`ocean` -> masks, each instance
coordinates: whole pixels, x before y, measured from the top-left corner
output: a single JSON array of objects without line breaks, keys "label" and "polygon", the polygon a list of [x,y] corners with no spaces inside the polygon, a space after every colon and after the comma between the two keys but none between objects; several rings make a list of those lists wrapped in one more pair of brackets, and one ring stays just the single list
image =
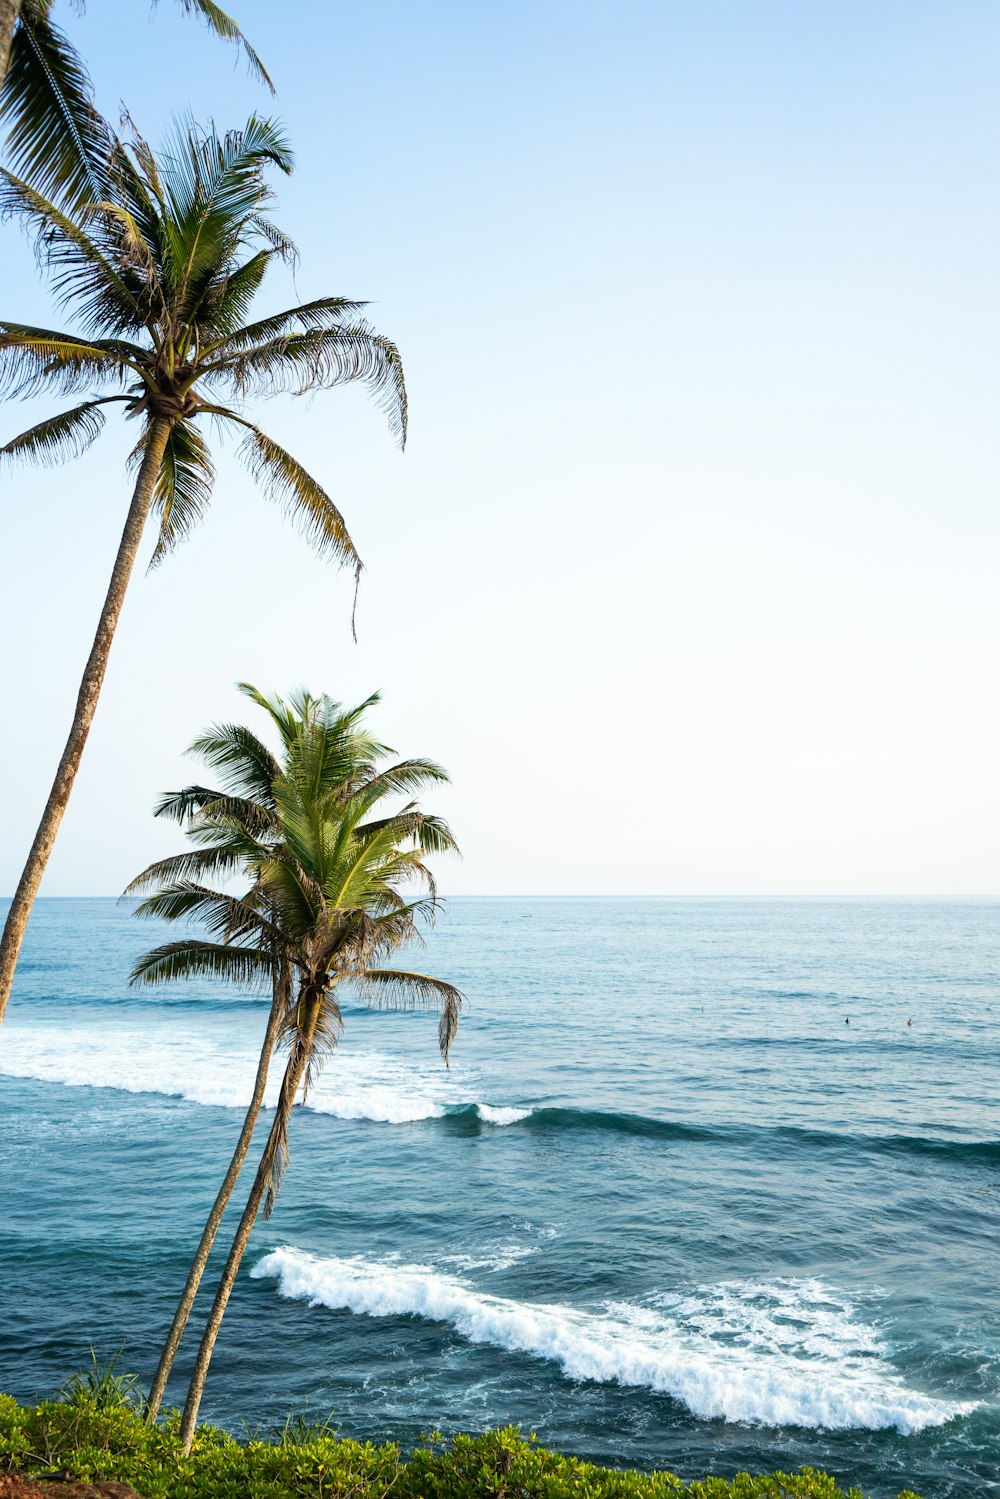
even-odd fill
[{"label": "ocean", "polygon": [[[606,1464],[668,1468],[687,1478],[814,1465],[880,1499],[909,1486],[928,1499],[1000,1494],[1000,1113],[1000,904],[992,901],[457,899],[448,903],[416,964],[459,984],[469,1001],[448,1071],[437,1058],[434,1018],[346,1007],[344,1040],[292,1127],[290,1163],[271,1222],[258,1224],[224,1323],[201,1412],[204,1419],[266,1434],[293,1411],[332,1419],[343,1435],[415,1445],[423,1434],[518,1423],[547,1445]],[[112,900],[46,900],[36,905],[0,1048],[0,1387],[27,1402],[51,1393],[76,1370],[123,1347],[122,1365],[148,1378],[249,1095],[267,1002],[208,984],[130,993],[128,967],[163,931]],[[196,1341],[194,1324],[167,1397],[180,1404]]]}]

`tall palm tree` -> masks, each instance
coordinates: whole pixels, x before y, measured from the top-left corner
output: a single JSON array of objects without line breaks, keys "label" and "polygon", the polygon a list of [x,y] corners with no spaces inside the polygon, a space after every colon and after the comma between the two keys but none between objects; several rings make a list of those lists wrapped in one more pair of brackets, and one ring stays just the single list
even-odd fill
[{"label": "tall palm tree", "polygon": [[320,552],[360,573],[361,563],[341,514],[317,480],[246,415],[245,398],[362,381],[374,390],[401,445],[406,439],[406,394],[398,350],[359,315],[363,302],[323,297],[248,323],[250,305],[273,261],[294,259],[294,246],[268,215],[267,165],[290,171],[292,154],[274,122],[252,117],[244,129],[221,136],[184,126],[158,159],[138,135],[125,145],[110,133],[100,171],[102,195],[82,217],[71,217],[22,178],[0,171],[0,210],[18,214],[37,236],[38,254],[51,273],[59,300],[76,311],[79,331],[65,332],[0,320],[0,393],[86,395],[84,401],[30,428],[0,448],[0,458],[56,463],[86,450],[101,431],[106,407],[117,404],[140,426],[132,457],[138,470],[130,506],[65,749],[0,940],[0,1021],[4,1014],[29,912],[55,839],[90,730],[114,634],[147,518],[153,509],[160,525],[152,564],[160,562],[188,533],[208,505],[215,476],[212,456],[201,427],[206,420],[241,437],[238,453],[251,473]]},{"label": "tall palm tree", "polygon": [[[153,890],[137,912],[172,920],[198,917],[217,941],[185,938],[148,952],[136,965],[132,982],[150,984],[207,974],[243,981],[274,975],[273,999],[253,1096],[227,1178],[210,1215],[160,1360],[148,1403],[154,1419],[218,1226],[248,1147],[263,1098],[263,1082],[277,1035],[290,1049],[272,1125],[206,1326],[185,1408],[182,1436],[189,1447],[214,1344],[239,1266],[261,1205],[269,1217],[287,1157],[287,1134],[291,1111],[300,1087],[305,1091],[341,1032],[338,987],[346,982],[361,1000],[377,1004],[433,1003],[440,1006],[439,1043],[445,1060],[457,1027],[461,996],[454,987],[423,974],[374,966],[402,945],[417,939],[420,917],[433,917],[437,893],[424,856],[456,848],[446,823],[420,810],[411,793],[448,778],[438,765],[423,759],[383,765],[388,750],[369,735],[361,720],[377,696],[350,710],[300,693],[286,703],[243,684],[241,690],[267,712],[281,739],[278,759],[248,728],[232,724],[213,729],[191,747],[224,775],[221,790],[194,786],[164,798],[156,811],[183,823],[195,847],[147,868],[126,893]],[[226,894],[203,882],[238,873],[249,883],[240,895]],[[411,879],[425,887],[424,897],[407,901],[400,890]],[[401,795],[412,798],[386,811],[382,804]]]},{"label": "tall palm tree", "polygon": [[[195,960],[186,947],[180,955],[187,973],[203,970],[242,986],[271,983],[272,1001],[251,1099],[230,1165],[208,1218],[162,1351],[146,1405],[147,1419],[155,1420],[221,1219],[247,1154],[265,1093],[269,1064],[277,1037],[277,1027],[291,997],[291,961],[269,903],[253,900],[252,889],[236,903],[204,888],[203,880],[251,873],[281,837],[273,787],[282,772],[280,762],[257,736],[241,725],[215,726],[194,740],[188,752],[199,757],[222,778],[218,790],[194,784],[162,798],[154,813],[182,825],[194,847],[184,854],[154,863],[130,884],[124,896],[156,890],[158,894],[138,908],[138,914],[172,918],[198,916],[224,941],[199,948]],[[286,756],[293,754],[307,727],[322,714],[327,785],[350,785],[366,774],[388,750],[363,729],[360,721],[371,700],[351,710],[334,711],[324,702],[299,693],[288,706],[263,696],[246,683],[238,689],[268,711]],[[407,771],[414,785],[438,778],[437,767],[425,762],[394,767],[396,780]]]},{"label": "tall palm tree", "polygon": [[[7,153],[11,167],[64,207],[77,206],[90,196],[93,157],[100,157],[103,145],[103,123],[94,108],[91,83],[81,58],[52,18],[52,0],[0,0],[0,125],[8,126]],[[178,0],[184,12],[198,14],[213,32],[242,49],[252,73],[274,91],[262,62],[230,16],[211,0]]]}]

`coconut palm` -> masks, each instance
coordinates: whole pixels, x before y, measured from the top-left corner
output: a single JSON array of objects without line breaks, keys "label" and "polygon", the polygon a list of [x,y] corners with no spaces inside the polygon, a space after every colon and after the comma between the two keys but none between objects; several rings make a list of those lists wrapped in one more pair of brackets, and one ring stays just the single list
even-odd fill
[{"label": "coconut palm", "polygon": [[[181,825],[195,848],[152,865],[127,888],[125,896],[155,890],[159,893],[138,908],[138,913],[174,919],[196,915],[208,920],[225,941],[198,949],[197,962],[214,976],[242,985],[271,983],[272,999],[252,1095],[230,1165],[206,1223],[162,1351],[146,1405],[148,1420],[155,1420],[221,1219],[247,1154],[263,1100],[278,1025],[291,997],[291,963],[268,903],[254,904],[249,892],[236,904],[204,891],[203,880],[253,872],[281,836],[273,789],[282,767],[263,741],[240,724],[215,727],[197,738],[188,749],[221,776],[221,789],[193,785],[163,798],[154,812]],[[353,784],[387,752],[359,722],[369,703],[340,713],[302,693],[287,708],[243,683],[240,690],[268,711],[286,754],[292,754],[307,725],[322,713],[328,785]],[[412,765],[409,772],[434,780],[435,766]],[[192,958],[187,948],[180,954],[186,965]],[[240,941],[232,940],[239,925]]]},{"label": "coconut palm", "polygon": [[101,431],[107,409],[117,404],[139,426],[132,458],[137,470],[131,503],[63,755],[0,940],[0,1020],[5,1010],[27,919],[68,800],[94,715],[125,593],[149,513],[158,516],[158,535],[151,565],[157,564],[188,534],[209,503],[214,479],[213,456],[203,430],[206,421],[241,438],[237,451],[255,479],[323,555],[353,567],[356,585],[362,566],[341,513],[316,478],[247,415],[246,398],[285,391],[297,394],[350,381],[363,381],[375,392],[401,445],[406,439],[406,394],[398,351],[359,315],[363,303],[327,296],[248,322],[250,305],[274,260],[291,261],[295,247],[270,218],[266,166],[290,171],[292,155],[274,122],[252,117],[243,130],[222,136],[185,125],[158,159],[138,135],[126,145],[110,134],[101,170],[102,195],[79,220],[67,214],[21,177],[0,172],[0,209],[18,214],[37,235],[38,254],[52,275],[59,300],[77,313],[77,331],[65,332],[0,320],[0,391],[28,397],[49,391],[86,398],[0,446],[0,458],[56,464],[87,449]]},{"label": "coconut palm", "polygon": [[[189,1449],[215,1340],[247,1244],[260,1209],[269,1217],[287,1159],[290,1113],[300,1090],[304,1094],[341,1033],[339,991],[345,983],[360,1000],[377,1005],[427,1003],[440,1006],[439,1043],[445,1059],[457,1028],[461,996],[453,986],[417,972],[377,966],[401,945],[418,939],[420,919],[433,917],[437,894],[424,857],[456,847],[446,823],[420,810],[414,799],[386,810],[385,802],[447,778],[441,768],[424,759],[383,765],[388,750],[366,733],[362,718],[377,696],[348,711],[327,699],[298,694],[287,703],[244,685],[242,690],[267,711],[282,740],[277,759],[246,727],[231,725],[212,730],[191,746],[224,774],[221,790],[192,786],[161,801],[158,812],[183,822],[195,847],[146,869],[130,889],[155,891],[138,907],[138,914],[205,922],[214,941],[186,938],[157,948],[138,960],[132,982],[154,984],[208,974],[246,980],[292,971],[296,980],[280,1000],[276,981],[258,1075],[265,1074],[276,1035],[289,1051],[271,1127],[204,1331],[184,1411],[181,1436]],[[149,1402],[154,1417],[223,1211],[243,1160],[263,1096],[262,1084],[255,1092],[232,1165],[206,1228],[160,1361]],[[239,874],[248,884],[238,896],[219,891],[204,881]],[[408,901],[402,887],[415,879],[425,893]]]},{"label": "coconut palm", "polygon": [[[0,0],[0,125],[8,126],[7,155],[12,168],[66,208],[93,198],[92,165],[99,161],[105,146],[104,124],[93,105],[91,84],[82,61],[61,29],[53,22],[51,0]],[[183,11],[199,15],[213,32],[242,49],[252,73],[274,91],[263,64],[234,21],[211,0],[180,0]]]}]

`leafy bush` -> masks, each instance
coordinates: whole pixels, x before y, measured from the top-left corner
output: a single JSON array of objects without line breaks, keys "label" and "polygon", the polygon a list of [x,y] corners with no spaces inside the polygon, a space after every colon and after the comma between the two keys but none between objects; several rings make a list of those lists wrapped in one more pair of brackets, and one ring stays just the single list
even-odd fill
[{"label": "leafy bush", "polygon": [[[69,1384],[72,1397],[24,1408],[11,1398],[0,1394],[0,1470],[34,1474],[59,1471],[84,1480],[112,1479],[128,1483],[149,1499],[378,1499],[438,1499],[863,1499],[859,1490],[842,1491],[830,1476],[805,1468],[795,1474],[739,1475],[731,1481],[711,1477],[688,1485],[666,1471],[646,1474],[604,1468],[548,1451],[512,1427],[446,1441],[437,1434],[403,1462],[397,1448],[336,1438],[331,1424],[293,1416],[271,1442],[252,1436],[242,1442],[215,1427],[199,1426],[191,1455],[184,1457],[179,1440],[179,1415],[172,1413],[154,1427],[146,1425],[134,1403],[134,1382],[111,1388],[99,1377],[92,1389],[85,1374]],[[898,1499],[917,1499],[907,1490]]]}]

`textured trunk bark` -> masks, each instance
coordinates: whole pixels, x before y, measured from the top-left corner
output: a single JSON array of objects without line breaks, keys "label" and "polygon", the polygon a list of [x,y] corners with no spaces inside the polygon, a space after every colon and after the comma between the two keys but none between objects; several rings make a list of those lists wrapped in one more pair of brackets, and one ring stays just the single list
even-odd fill
[{"label": "textured trunk bark", "polygon": [[1,81],[7,70],[14,30],[21,6],[21,0],[0,0],[0,79]]},{"label": "textured trunk bark", "polygon": [[170,423],[159,418],[152,423],[103,609],[80,687],[72,725],[41,820],[8,913],[0,945],[0,1022],[4,1015],[29,914],[56,837],[72,789],[96,709],[114,635],[153,496],[155,482],[170,431]]},{"label": "textured trunk bark", "polygon": [[147,1402],[146,1417],[151,1424],[155,1421],[181,1340],[220,1224],[248,1152],[265,1093],[269,1065],[281,1016],[287,1002],[288,988],[284,972],[277,981],[257,1071],[253,1094],[232,1159],[205,1226],[162,1352]]},{"label": "textured trunk bark", "polygon": [[198,1413],[212,1354],[226,1306],[241,1262],[270,1179],[271,1173],[312,1048],[321,1002],[317,999],[312,1001],[305,1025],[287,1065],[275,1116],[248,1200],[235,1235],[202,1339],[184,1407],[180,1434],[184,1453],[190,1454]]}]

